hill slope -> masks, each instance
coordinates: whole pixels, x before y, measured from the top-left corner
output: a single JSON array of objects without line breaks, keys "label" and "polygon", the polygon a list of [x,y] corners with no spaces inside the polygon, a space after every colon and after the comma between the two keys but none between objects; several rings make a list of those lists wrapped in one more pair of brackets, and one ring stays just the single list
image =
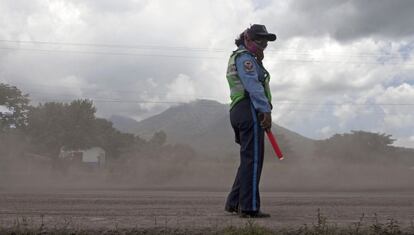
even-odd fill
[{"label": "hill slope", "polygon": [[[167,135],[167,142],[175,144],[176,143],[186,144],[192,147],[200,154],[221,158],[223,156],[238,155],[238,147],[234,142],[234,134],[230,125],[228,105],[209,100],[198,100],[193,102],[172,107],[162,113],[138,122],[133,122],[120,118],[110,118],[116,128],[127,131],[145,138],[149,138],[157,131],[164,131]],[[301,155],[305,152],[312,152],[314,141],[273,123],[272,129],[278,138],[284,139]]]}]

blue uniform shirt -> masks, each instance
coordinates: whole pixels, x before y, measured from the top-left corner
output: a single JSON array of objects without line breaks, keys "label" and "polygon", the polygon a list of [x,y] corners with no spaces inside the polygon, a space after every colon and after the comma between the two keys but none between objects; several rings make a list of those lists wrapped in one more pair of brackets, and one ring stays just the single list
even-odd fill
[{"label": "blue uniform shirt", "polygon": [[242,53],[241,55],[237,56],[236,61],[236,65],[238,74],[240,78],[244,88],[249,94],[251,101],[253,104],[254,108],[260,112],[271,112],[271,107],[267,98],[265,94],[265,91],[261,81],[265,80],[264,79],[264,72],[262,67],[258,63],[255,57],[248,53]]}]

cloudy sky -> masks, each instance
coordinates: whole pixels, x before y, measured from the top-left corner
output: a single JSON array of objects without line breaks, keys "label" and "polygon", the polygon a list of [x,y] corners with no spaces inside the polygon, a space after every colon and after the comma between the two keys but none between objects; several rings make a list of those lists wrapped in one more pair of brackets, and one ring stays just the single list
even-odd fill
[{"label": "cloudy sky", "polygon": [[161,112],[172,105],[197,99],[213,99],[225,104],[229,102],[229,92],[225,77],[228,56],[234,48],[234,39],[252,23],[265,24],[269,31],[277,34],[278,40],[270,45],[266,52],[264,63],[272,75],[271,86],[274,97],[273,119],[278,124],[312,138],[326,138],[333,134],[359,130],[391,134],[398,139],[395,144],[414,148],[414,13],[414,0],[291,0],[242,0],[238,1],[222,0],[122,0],[1,0],[0,5],[0,82],[14,85],[30,95],[33,102],[68,101],[77,98],[93,98],[100,117],[108,117],[114,114],[129,116],[139,120]]}]

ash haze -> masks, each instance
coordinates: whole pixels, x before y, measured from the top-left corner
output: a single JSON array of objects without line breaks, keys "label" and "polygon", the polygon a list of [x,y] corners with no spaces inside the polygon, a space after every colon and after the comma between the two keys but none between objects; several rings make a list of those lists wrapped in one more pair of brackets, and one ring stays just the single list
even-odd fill
[{"label": "ash haze", "polygon": [[271,87],[274,97],[273,119],[278,124],[311,138],[326,138],[335,133],[362,130],[391,134],[399,146],[414,147],[414,63],[413,59],[414,41],[414,1],[409,0],[315,1],[301,0],[285,1],[259,0],[228,1],[152,0],[130,0],[120,1],[98,0],[30,0],[2,0],[0,4],[0,82],[16,85],[25,93],[29,93],[33,103],[51,101],[64,101],[79,98],[89,98],[94,100],[99,116],[106,117],[116,114],[140,120],[161,112],[178,102],[187,102],[199,99],[210,99],[225,103],[229,102],[229,93],[225,77],[228,55],[235,47],[233,43],[238,34],[253,23],[264,23],[269,31],[277,34],[278,40],[269,46],[264,62],[272,76]]}]

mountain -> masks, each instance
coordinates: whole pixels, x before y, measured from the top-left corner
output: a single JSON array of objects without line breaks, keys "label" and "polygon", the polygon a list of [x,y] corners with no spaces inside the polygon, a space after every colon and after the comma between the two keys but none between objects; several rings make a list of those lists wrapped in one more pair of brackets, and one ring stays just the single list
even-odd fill
[{"label": "mountain", "polygon": [[[229,106],[218,102],[210,100],[198,100],[193,102],[171,107],[165,111],[159,114],[146,119],[139,122],[118,116],[111,117],[111,121],[114,123],[114,127],[120,130],[135,134],[148,139],[157,131],[164,131],[167,136],[167,142],[173,144],[179,143],[189,145],[200,154],[212,157],[222,158],[222,156],[231,156],[238,155],[238,146],[234,142],[234,134],[229,121]],[[295,146],[295,150],[300,153],[313,152],[314,141],[273,123],[272,130],[280,141],[289,143],[289,146]]]},{"label": "mountain", "polygon": [[113,123],[113,127],[117,129],[122,132],[128,133],[137,126],[138,122],[134,119],[128,117],[117,115],[113,115],[108,119]]},{"label": "mountain", "polygon": [[[326,140],[313,140],[273,123],[272,130],[277,138],[281,148],[286,157],[284,161],[275,161],[275,157],[269,143],[265,140],[266,152],[262,185],[273,190],[335,190],[400,189],[413,189],[412,179],[414,175],[414,168],[413,149],[397,148],[387,148],[388,153],[377,155],[361,151],[360,161],[349,161],[346,147],[336,151],[332,149],[327,156],[321,147],[326,146]],[[171,144],[184,144],[191,147],[197,154],[197,158],[187,162],[180,161],[163,164],[165,160],[155,159],[157,167],[151,171],[173,172],[179,176],[175,178],[171,177],[166,181],[168,185],[185,185],[213,187],[231,185],[239,158],[239,150],[238,145],[234,143],[234,134],[230,125],[228,105],[209,100],[198,100],[190,103],[173,106],[159,114],[138,122],[123,117],[111,117],[115,127],[148,139],[157,131],[164,131],[167,136],[167,142]],[[369,156],[379,157],[377,159],[366,161]],[[153,173],[154,176],[162,173]]]}]

